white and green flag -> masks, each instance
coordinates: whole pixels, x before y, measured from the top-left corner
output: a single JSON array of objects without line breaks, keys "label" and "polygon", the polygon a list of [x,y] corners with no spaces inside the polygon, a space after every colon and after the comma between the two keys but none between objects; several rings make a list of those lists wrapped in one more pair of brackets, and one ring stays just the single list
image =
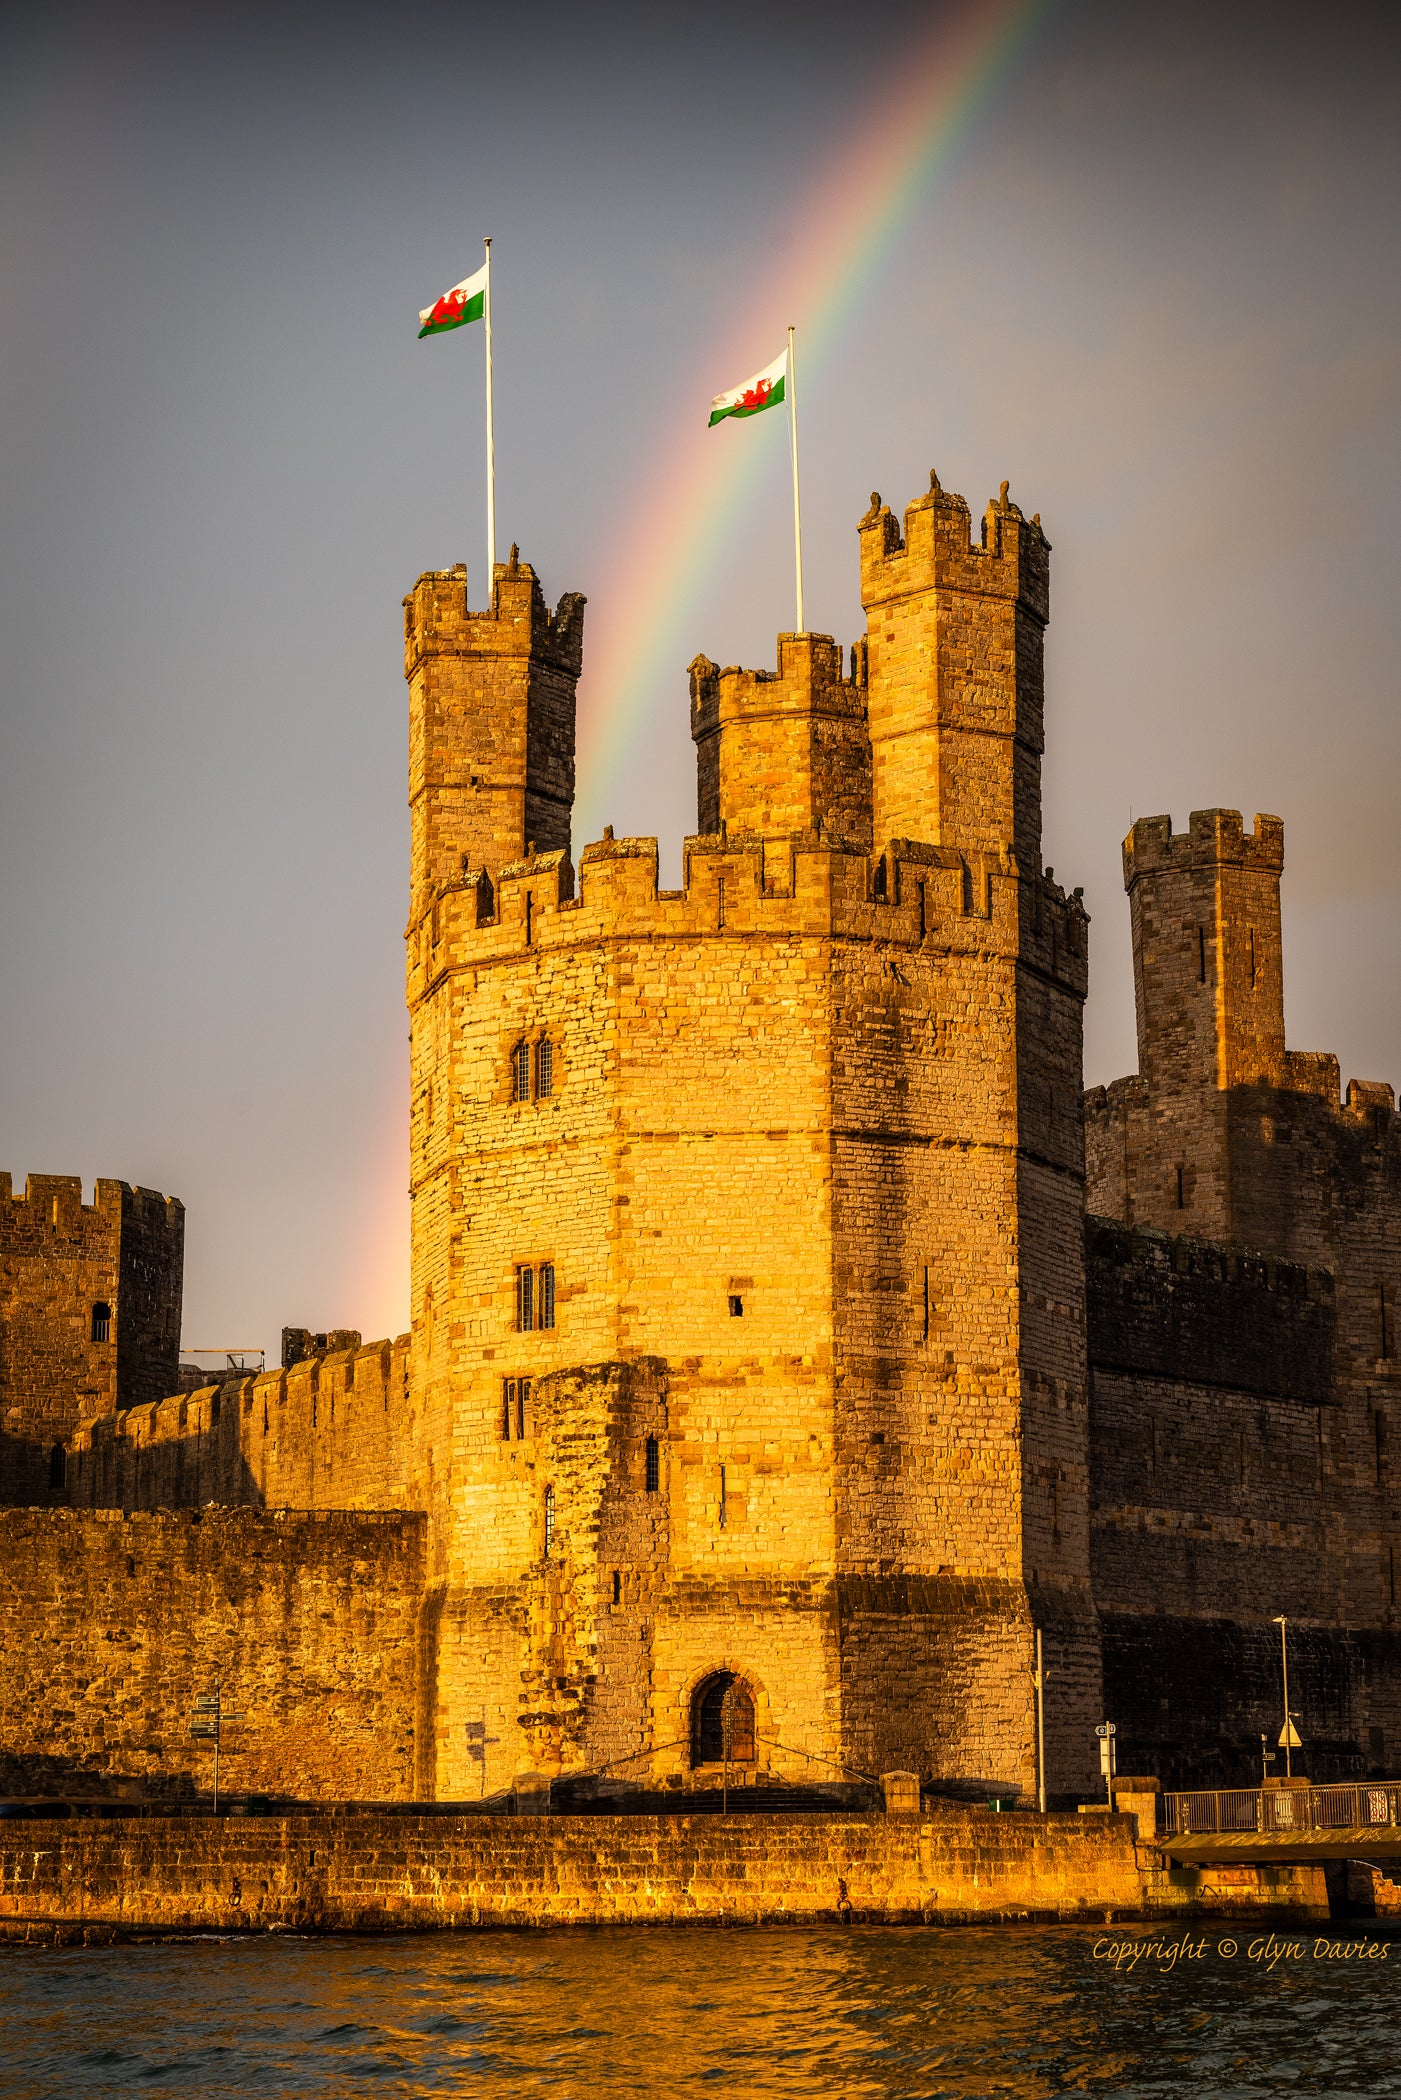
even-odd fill
[{"label": "white and green flag", "polygon": [[429,308],[420,311],[419,339],[451,330],[482,318],[485,312],[489,265],[450,289]]},{"label": "white and green flag", "polygon": [[747,417],[785,401],[788,363],[787,349],[773,363],[735,388],[714,398],[709,418],[710,427],[729,417]]}]

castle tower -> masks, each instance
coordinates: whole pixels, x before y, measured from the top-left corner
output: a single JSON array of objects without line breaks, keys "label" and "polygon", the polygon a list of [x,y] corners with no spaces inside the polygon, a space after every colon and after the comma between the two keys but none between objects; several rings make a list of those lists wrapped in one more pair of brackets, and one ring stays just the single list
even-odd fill
[{"label": "castle tower", "polygon": [[[411,1380],[418,1411],[414,1496],[429,1513],[429,1602],[418,1788],[469,1793],[477,1776],[467,1759],[462,1702],[482,1674],[461,1652],[461,1588],[471,1561],[472,1538],[456,1524],[452,1499],[482,1428],[482,1379],[463,1375],[464,1344],[481,1320],[469,1318],[489,1285],[471,1238],[484,1165],[465,1136],[461,1102],[479,1075],[470,1068],[483,1055],[470,961],[481,944],[496,948],[532,947],[532,915],[548,890],[556,904],[569,881],[569,840],[574,786],[575,692],[581,661],[584,599],[570,593],[550,612],[533,570],[513,549],[509,563],[495,565],[488,611],[469,611],[465,567],[423,575],[404,602],[410,737],[411,901],[406,940],[411,1049]],[[511,1156],[525,1132],[509,1125],[499,1160],[503,1187],[531,1180],[530,1165]],[[508,1054],[493,1043],[487,1066],[493,1094],[509,1100]],[[512,887],[511,871],[540,877]]]},{"label": "castle tower", "polygon": [[1049,612],[1049,548],[1038,519],[1027,521],[1003,490],[985,512],[980,546],[971,543],[969,507],[962,498],[944,491],[932,473],[930,491],[905,509],[903,540],[892,514],[876,495],[861,527],[861,596],[867,619],[875,840],[905,837],[976,852],[1014,850],[1026,868],[1040,866],[1040,764],[1043,747],[1043,635]]},{"label": "castle tower", "polygon": [[830,636],[780,634],[778,673],[721,670],[702,656],[691,664],[692,735],[697,747],[699,834],[711,835],[726,831],[772,839],[823,830],[869,850],[871,839],[871,759],[865,700],[865,650],[854,651],[853,678],[843,680],[840,650]]},{"label": "castle tower", "polygon": [[510,563],[496,565],[489,611],[468,611],[466,567],[423,575],[405,602],[406,672],[410,690],[410,802],[413,818],[411,887],[415,911],[444,883],[455,881],[467,867],[493,878],[500,865],[519,859],[532,842],[542,851],[567,851],[574,789],[575,691],[581,663],[583,598],[571,594],[550,614],[532,568],[519,562],[514,549]]},{"label": "castle tower", "polygon": [[[777,674],[691,667],[701,833],[686,842],[680,891],[658,890],[656,841],[606,837],[580,854],[577,886],[564,848],[473,833],[416,790],[415,869],[433,867],[410,924],[408,986],[413,1025],[414,1364],[432,1519],[434,1770],[419,1782],[445,1796],[496,1790],[534,1772],[572,1783],[603,1768],[655,1784],[719,1779],[706,1701],[739,1682],[766,1766],[810,1784],[814,1757],[867,1772],[903,1766],[1000,1790],[1033,1786],[1032,1628],[1042,1626],[1053,1666],[1047,1743],[1061,1787],[1087,1777],[1099,1668],[1088,1590],[1080,1094],[1086,915],[1038,871],[1039,629],[1029,593],[1045,608],[1045,540],[1000,506],[986,554],[968,543],[967,508],[953,499],[933,558],[934,497],[908,513],[915,568],[862,530],[873,629],[847,680],[830,637],[781,636]],[[437,777],[462,783],[474,738],[514,735],[511,698],[485,724],[463,709],[444,717]],[[885,816],[903,832],[872,861],[867,725],[884,729]],[[474,621],[463,675],[490,681],[490,623]],[[936,798],[906,792],[905,759],[934,771]],[[953,621],[964,638],[931,662],[929,642]],[[420,716],[416,613],[406,662]],[[440,579],[425,579],[409,603],[436,607]],[[973,660],[997,704],[970,701]]]},{"label": "castle tower", "polygon": [[967,504],[931,479],[930,491],[904,511],[904,538],[877,497],[859,527],[873,771],[874,891],[898,902],[913,952],[886,960],[877,946],[848,962],[832,1108],[838,1274],[853,1280],[837,1301],[846,1477],[843,1555],[852,1597],[844,1657],[851,1723],[903,1680],[931,1716],[949,1768],[990,1773],[1015,1738],[1030,1769],[1024,1654],[1034,1623],[1044,1630],[1059,1686],[1047,1709],[1048,1755],[1061,1774],[1076,1770],[1098,1692],[1098,1633],[1088,1585],[1087,1395],[1083,1340],[1081,1037],[1087,930],[1083,909],[1040,872],[1043,634],[1049,606],[1049,543],[1000,490],[974,543]]},{"label": "castle tower", "polygon": [[111,1179],[98,1179],[92,1205],[84,1205],[78,1176],[31,1175],[19,1197],[12,1194],[10,1174],[0,1174],[0,1504],[51,1504],[65,1500],[63,1446],[80,1426],[171,1393],[177,1384],[183,1275],[184,1211],[179,1201]]},{"label": "castle tower", "polygon": [[1134,1126],[1123,1131],[1124,1158],[1112,1160],[1120,1186],[1115,1210],[1137,1223],[1224,1240],[1236,1236],[1239,1189],[1233,1187],[1231,1126],[1238,1090],[1286,1084],[1280,891],[1284,854],[1283,825],[1272,816],[1257,816],[1253,832],[1245,831],[1238,811],[1209,810],[1192,813],[1186,834],[1174,834],[1169,816],[1140,819],[1123,844],[1124,879],[1130,902],[1140,1086],[1122,1110]]}]

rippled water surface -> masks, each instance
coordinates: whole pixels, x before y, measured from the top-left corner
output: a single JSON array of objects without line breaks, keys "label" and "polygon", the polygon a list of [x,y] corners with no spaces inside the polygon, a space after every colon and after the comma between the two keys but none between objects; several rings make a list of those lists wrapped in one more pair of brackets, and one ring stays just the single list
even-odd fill
[{"label": "rippled water surface", "polygon": [[[0,1947],[0,2093],[7,2095],[409,2095],[447,2093],[579,2096],[703,2094],[983,2100],[983,2096],[1190,2094],[1213,2100],[1260,2095],[1401,2096],[1401,1940],[1386,1943],[1386,1958],[1360,1962],[1315,1951],[1321,1927],[1275,1935],[1291,1949],[1268,1967],[1255,1937],[1218,1926],[1190,1938],[1195,1957],[1170,1956],[1181,1936],[1071,1929],[632,1930],[416,1936],[395,1940],[209,1939],[70,1951]],[[1115,1948],[1140,1952],[1116,1971]]]}]

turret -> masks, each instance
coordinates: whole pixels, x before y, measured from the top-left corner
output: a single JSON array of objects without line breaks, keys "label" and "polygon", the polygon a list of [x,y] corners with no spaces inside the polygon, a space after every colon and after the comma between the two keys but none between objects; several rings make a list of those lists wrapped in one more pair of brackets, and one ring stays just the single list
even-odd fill
[{"label": "turret", "polygon": [[1279,818],[1257,814],[1253,833],[1246,833],[1236,810],[1193,811],[1186,834],[1174,835],[1168,815],[1138,820],[1123,846],[1124,881],[1130,899],[1140,1073],[1157,1099],[1181,1087],[1198,1092],[1279,1080],[1285,1054],[1280,887],[1284,858],[1283,826]]},{"label": "turret", "polygon": [[780,634],[778,672],[719,669],[702,655],[691,664],[692,731],[698,762],[698,831],[709,836],[724,830],[767,837],[824,831],[869,852],[872,838],[870,741],[865,719],[865,648],[854,650],[851,680],[842,677],[841,651],[830,636]]},{"label": "turret", "polygon": [[491,873],[521,858],[532,844],[542,852],[568,850],[574,786],[575,692],[581,665],[584,598],[567,593],[552,614],[533,570],[512,547],[510,563],[495,565],[490,610],[468,611],[466,566],[422,575],[405,601],[405,674],[410,686],[410,803],[413,821],[411,918],[417,919],[439,886],[469,867]]},{"label": "turret", "polygon": [[1250,833],[1235,810],[1194,811],[1187,832],[1175,835],[1168,815],[1138,820],[1123,844],[1123,868],[1130,904],[1140,1074],[1091,1099],[1087,1119],[1092,1207],[1134,1222],[1231,1241],[1245,1233],[1254,1246],[1275,1246],[1286,1225],[1271,1196],[1273,1170],[1253,1157],[1262,1133],[1259,1088],[1324,1086],[1337,1099],[1336,1065],[1316,1075],[1317,1060],[1288,1055],[1285,1046],[1280,889],[1284,855],[1283,826],[1277,818],[1258,814]]},{"label": "turret", "polygon": [[899,837],[975,851],[1014,851],[1025,869],[1038,865],[1040,846],[1040,763],[1043,746],[1043,634],[1049,611],[1049,546],[1036,516],[1028,521],[1003,489],[983,520],[981,544],[973,544],[969,507],[932,477],[929,492],[905,509],[903,539],[889,508],[876,494],[860,526],[862,603],[867,615],[869,658],[868,709],[872,750],[875,840]]}]

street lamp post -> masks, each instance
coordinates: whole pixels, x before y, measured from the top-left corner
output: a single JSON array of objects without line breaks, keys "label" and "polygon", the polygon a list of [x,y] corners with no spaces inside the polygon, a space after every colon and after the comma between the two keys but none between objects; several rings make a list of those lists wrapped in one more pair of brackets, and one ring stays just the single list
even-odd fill
[{"label": "street lamp post", "polygon": [[1287,1618],[1283,1615],[1276,1615],[1274,1622],[1280,1626],[1281,1638],[1284,1721],[1280,1741],[1285,1750],[1287,1779],[1292,1778],[1292,1741],[1293,1731],[1289,1700],[1287,1634]]},{"label": "street lamp post", "polygon": [[1047,1806],[1045,1763],[1044,1716],[1044,1694],[1045,1672],[1043,1660],[1042,1630],[1038,1626],[1035,1630],[1035,1667],[1031,1679],[1035,1694],[1036,1738],[1036,1770],[1038,1805],[1039,1812],[1045,1814]]}]

